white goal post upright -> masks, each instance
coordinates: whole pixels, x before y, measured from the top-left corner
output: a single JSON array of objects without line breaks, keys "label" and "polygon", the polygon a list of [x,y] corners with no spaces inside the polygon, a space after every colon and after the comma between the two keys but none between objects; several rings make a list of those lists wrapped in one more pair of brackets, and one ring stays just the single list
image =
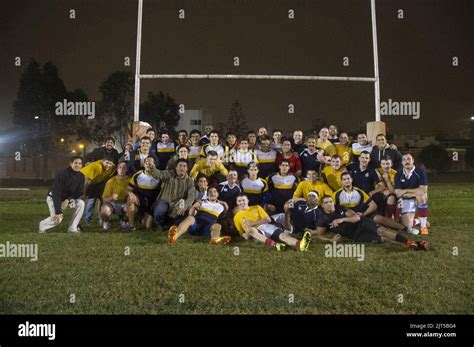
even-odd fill
[{"label": "white goal post upright", "polygon": [[141,45],[143,9],[143,0],[138,0],[137,42],[135,80],[134,117],[135,122],[139,122],[140,84],[140,78],[149,79],[237,79],[270,80],[306,80],[313,81],[317,80],[336,81],[369,82],[374,83],[375,117],[375,122],[369,122],[367,125],[369,139],[373,139],[379,133],[385,133],[385,126],[380,117],[380,85],[378,61],[377,35],[376,24],[375,0],[371,0],[371,18],[373,47],[374,67],[374,77],[325,76],[280,75],[251,75],[229,74],[140,74]]}]

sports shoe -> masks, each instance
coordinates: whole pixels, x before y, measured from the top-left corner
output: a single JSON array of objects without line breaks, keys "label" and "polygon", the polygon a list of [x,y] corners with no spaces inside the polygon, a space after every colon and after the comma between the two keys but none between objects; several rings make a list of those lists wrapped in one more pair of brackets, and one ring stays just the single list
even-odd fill
[{"label": "sports shoe", "polygon": [[129,223],[125,223],[127,224],[122,225],[122,230],[125,232],[129,232],[136,231],[136,227],[135,226],[131,226]]},{"label": "sports shoe", "polygon": [[286,244],[280,243],[275,243],[275,246],[274,246],[277,251],[284,251],[286,247]]},{"label": "sports shoe", "polygon": [[413,240],[407,240],[406,244],[407,248],[412,249],[416,249],[418,246],[417,242],[416,242]]},{"label": "sports shoe", "polygon": [[407,228],[407,232],[410,234],[417,235],[420,233],[419,229],[412,227],[411,228]]},{"label": "sports shoe", "polygon": [[417,244],[417,248],[415,249],[420,250],[427,250],[431,247],[431,243],[428,241],[419,241],[415,244]]},{"label": "sports shoe", "polygon": [[302,251],[307,251],[310,243],[311,241],[311,234],[309,231],[305,231],[305,232],[300,242],[299,246],[299,250]]},{"label": "sports shoe", "polygon": [[68,229],[68,232],[73,233],[80,233],[81,231],[82,230],[78,227],[75,229]]},{"label": "sports shoe", "polygon": [[428,227],[422,227],[421,230],[421,235],[428,235],[429,233]]},{"label": "sports shoe", "polygon": [[175,236],[177,232],[177,227],[174,225],[173,225],[169,228],[168,233],[168,242],[171,243],[176,243],[176,238]]},{"label": "sports shoe", "polygon": [[105,230],[105,231],[110,229],[111,227],[111,223],[107,222],[104,221],[102,225],[102,229]]},{"label": "sports shoe", "polygon": [[209,243],[214,245],[221,244],[227,244],[231,241],[231,237],[229,236],[223,236],[215,239],[210,239]]}]

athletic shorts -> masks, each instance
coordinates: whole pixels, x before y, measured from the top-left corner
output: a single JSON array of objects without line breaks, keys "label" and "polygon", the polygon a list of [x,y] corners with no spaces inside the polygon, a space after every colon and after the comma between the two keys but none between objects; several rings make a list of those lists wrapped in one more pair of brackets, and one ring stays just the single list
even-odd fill
[{"label": "athletic shorts", "polygon": [[108,203],[112,206],[113,213],[119,215],[119,216],[123,216],[125,213],[124,209],[126,205],[124,202],[123,204],[121,203],[112,202]]},{"label": "athletic shorts", "polygon": [[378,226],[373,220],[367,218],[363,218],[361,221],[352,238],[354,241],[365,242],[382,243],[381,237],[377,234],[377,230]]},{"label": "athletic shorts", "polygon": [[414,198],[408,198],[406,199],[402,198],[401,201],[401,214],[414,213],[416,212],[416,199]]},{"label": "athletic shorts", "polygon": [[385,210],[387,205],[387,201],[390,196],[392,196],[395,198],[395,202],[397,200],[396,195],[392,193],[387,196],[380,192],[375,194],[372,197],[373,201],[377,204],[377,210],[382,213],[385,213]]},{"label": "athletic shorts", "polygon": [[154,203],[154,201],[149,201],[148,198],[147,198],[142,195],[136,194],[139,200],[138,212],[139,216],[142,216],[146,213],[153,215],[153,211],[152,207]]},{"label": "athletic shorts", "polygon": [[259,233],[260,233],[266,237],[276,242],[280,242],[282,241],[279,239],[279,235],[283,233],[283,229],[281,227],[271,223],[267,223],[269,224],[264,224],[260,225],[257,229]]},{"label": "athletic shorts", "polygon": [[211,226],[213,225],[208,222],[204,221],[197,221],[189,227],[188,232],[189,234],[197,236],[206,236],[210,237],[211,235]]},{"label": "athletic shorts", "polygon": [[[280,225],[281,225],[282,228],[285,229],[285,213],[279,213],[271,215],[271,218],[274,222]],[[294,229],[292,225],[290,223],[290,233],[294,233]]]}]

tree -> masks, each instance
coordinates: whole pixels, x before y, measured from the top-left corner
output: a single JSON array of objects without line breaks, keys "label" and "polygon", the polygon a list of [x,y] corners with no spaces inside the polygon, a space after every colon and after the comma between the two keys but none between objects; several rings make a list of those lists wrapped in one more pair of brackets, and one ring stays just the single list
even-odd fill
[{"label": "tree", "polygon": [[419,160],[425,165],[427,169],[433,170],[436,173],[447,171],[449,170],[451,163],[448,151],[441,145],[436,145],[432,144],[427,146],[423,148],[419,155]]},{"label": "tree", "polygon": [[227,125],[227,132],[234,132],[239,139],[244,137],[248,133],[249,129],[247,123],[245,114],[243,112],[241,103],[236,99],[232,105],[229,114]]},{"label": "tree", "polygon": [[148,92],[146,101],[140,105],[140,120],[147,122],[155,129],[159,132],[165,130],[169,131],[174,135],[175,131],[180,119],[179,110],[179,105],[169,95],[159,91],[158,95],[152,92]]},{"label": "tree", "polygon": [[22,139],[22,148],[25,154],[48,156],[48,152],[53,151],[57,146],[57,138],[60,132],[68,128],[73,128],[70,118],[57,115],[55,106],[56,102],[61,101],[66,97],[67,93],[64,83],[59,77],[57,66],[50,62],[45,63],[42,68],[36,60],[32,59],[20,79],[20,84],[16,99],[13,105],[14,110],[13,119],[14,124],[26,132]]},{"label": "tree", "polygon": [[467,148],[465,155],[465,160],[468,167],[473,168],[474,168],[474,146],[471,146]]},{"label": "tree", "polygon": [[94,119],[85,119],[85,128],[80,132],[83,136],[87,133],[84,129],[89,129],[89,140],[93,140],[98,144],[102,143],[107,136],[115,135],[119,144],[123,146],[127,141],[128,128],[133,120],[134,79],[133,73],[124,71],[117,71],[110,74],[101,84],[99,88],[101,96],[96,108],[96,115]]}]

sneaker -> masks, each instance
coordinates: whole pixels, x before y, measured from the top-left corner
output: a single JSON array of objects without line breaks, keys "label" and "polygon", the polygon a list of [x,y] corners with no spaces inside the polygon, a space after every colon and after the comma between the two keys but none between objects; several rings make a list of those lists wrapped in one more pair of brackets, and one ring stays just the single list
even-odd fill
[{"label": "sneaker", "polygon": [[227,244],[231,241],[231,237],[229,236],[223,236],[215,239],[210,239],[209,243],[214,245],[221,244]]},{"label": "sneaker", "polygon": [[410,234],[417,235],[420,233],[419,229],[412,227],[411,228],[407,228],[407,232]]},{"label": "sneaker", "polygon": [[284,251],[286,247],[286,244],[280,243],[275,243],[275,249],[278,251]]},{"label": "sneaker", "polygon": [[412,249],[416,249],[418,246],[417,242],[416,242],[413,240],[407,240],[406,244],[407,248]]},{"label": "sneaker", "polygon": [[299,250],[302,251],[307,251],[310,243],[311,241],[311,234],[309,231],[305,231],[305,232],[301,240],[300,239]]},{"label": "sneaker", "polygon": [[431,247],[431,243],[428,241],[419,241],[415,244],[417,244],[417,248],[415,249],[420,250],[427,250]]},{"label": "sneaker", "polygon": [[73,233],[80,233],[81,231],[82,230],[78,227],[75,229],[68,229],[68,232]]},{"label": "sneaker", "polygon": [[107,222],[103,222],[102,227],[102,229],[106,231],[110,229],[111,227],[111,223]]},{"label": "sneaker", "polygon": [[136,227],[135,226],[131,226],[131,225],[127,223],[123,225],[122,224],[122,228],[124,232],[131,232],[136,231]]},{"label": "sneaker", "polygon": [[173,225],[169,228],[168,233],[168,242],[173,244],[177,241],[175,236],[176,236],[177,231],[177,227],[174,225]]},{"label": "sneaker", "polygon": [[428,227],[422,227],[421,230],[421,235],[427,235],[429,234],[429,230]]},{"label": "sneaker", "polygon": [[121,220],[120,223],[121,228],[123,229],[127,229],[129,226],[128,222]]}]

